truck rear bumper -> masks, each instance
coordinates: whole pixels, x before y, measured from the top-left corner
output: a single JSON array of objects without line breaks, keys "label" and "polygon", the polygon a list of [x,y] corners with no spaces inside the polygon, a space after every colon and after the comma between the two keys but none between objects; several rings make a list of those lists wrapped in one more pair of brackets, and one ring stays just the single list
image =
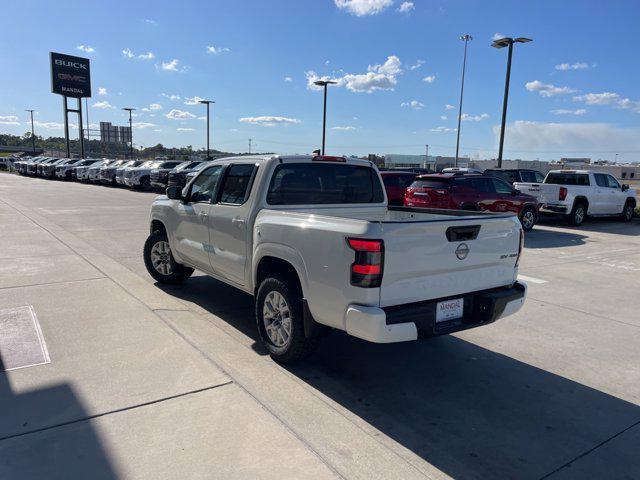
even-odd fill
[{"label": "truck rear bumper", "polygon": [[454,298],[464,298],[463,316],[457,319],[436,323],[436,311],[437,303],[449,298],[437,299],[390,307],[375,307],[351,305],[347,308],[346,319],[346,332],[353,336],[376,343],[389,343],[413,340],[451,333],[488,324],[517,312],[524,303],[527,288],[525,283],[517,282],[512,286],[498,288],[461,295]]},{"label": "truck rear bumper", "polygon": [[542,204],[540,207],[539,211],[542,213],[559,213],[564,214],[568,213],[568,206],[560,204]]}]

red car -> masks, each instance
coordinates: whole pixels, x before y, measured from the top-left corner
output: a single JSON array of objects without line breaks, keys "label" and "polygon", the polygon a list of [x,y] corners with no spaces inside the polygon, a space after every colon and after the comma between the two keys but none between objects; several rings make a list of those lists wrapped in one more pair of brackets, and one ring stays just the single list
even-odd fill
[{"label": "red car", "polygon": [[406,188],[410,186],[416,177],[415,173],[403,171],[382,171],[381,174],[388,199],[388,204],[391,205],[401,206],[404,204],[405,192]]},{"label": "red car", "polygon": [[404,205],[410,207],[420,207],[498,212],[513,212],[517,214],[525,231],[531,230],[537,221],[538,215],[538,203],[535,197],[521,193],[503,180],[488,175],[435,174],[418,176],[415,180],[406,190],[405,194]]}]

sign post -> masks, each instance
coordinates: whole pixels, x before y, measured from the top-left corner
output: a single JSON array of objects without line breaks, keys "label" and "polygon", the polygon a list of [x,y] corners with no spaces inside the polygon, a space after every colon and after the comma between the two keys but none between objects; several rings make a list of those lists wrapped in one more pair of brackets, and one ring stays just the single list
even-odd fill
[{"label": "sign post", "polygon": [[[63,99],[64,122],[67,157],[70,158],[69,128],[68,117],[68,112],[77,113],[79,118],[80,158],[84,158],[84,135],[81,98],[91,97],[90,59],[52,52],[50,53],[52,93],[62,95]],[[68,97],[77,98],[77,109],[70,109],[68,106]]]}]

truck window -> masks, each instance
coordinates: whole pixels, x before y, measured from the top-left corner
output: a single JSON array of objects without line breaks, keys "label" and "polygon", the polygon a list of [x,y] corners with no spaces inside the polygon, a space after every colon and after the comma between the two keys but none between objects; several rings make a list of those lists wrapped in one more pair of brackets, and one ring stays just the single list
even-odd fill
[{"label": "truck window", "polygon": [[511,194],[513,190],[511,186],[507,183],[497,178],[492,178],[494,190],[496,193],[507,194]]},{"label": "truck window", "polygon": [[608,184],[607,179],[605,175],[600,173],[595,173],[594,176],[597,185],[601,187],[608,187]]},{"label": "truck window", "polygon": [[583,186],[590,186],[589,177],[587,174],[568,173],[554,172],[548,174],[545,180],[545,183],[550,184],[564,185]]},{"label": "truck window", "polygon": [[203,172],[195,179],[191,185],[191,189],[189,197],[189,201],[194,202],[203,202],[207,203],[211,201],[212,197],[215,192],[216,187],[219,181],[223,165],[217,165],[209,168]]},{"label": "truck window", "polygon": [[616,188],[616,189],[620,188],[620,185],[618,181],[611,175],[607,174],[606,176],[607,180],[607,186],[610,188]]},{"label": "truck window", "polygon": [[221,188],[220,202],[230,204],[239,205],[243,204],[248,196],[249,186],[256,166],[252,164],[235,164],[230,166],[229,170],[225,176],[223,184]]},{"label": "truck window", "polygon": [[520,173],[521,178],[520,182],[521,181],[525,183],[539,183],[543,181],[544,177],[539,172],[522,170]]},{"label": "truck window", "polygon": [[295,163],[278,165],[273,174],[267,194],[267,203],[274,205],[348,204],[383,203],[384,195],[379,177],[374,169],[366,166],[324,163]]}]

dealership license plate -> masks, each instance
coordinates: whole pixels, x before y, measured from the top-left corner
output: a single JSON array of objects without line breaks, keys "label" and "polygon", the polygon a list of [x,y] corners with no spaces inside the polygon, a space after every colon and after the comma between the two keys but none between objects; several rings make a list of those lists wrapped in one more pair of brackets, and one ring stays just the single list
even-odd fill
[{"label": "dealership license plate", "polygon": [[460,318],[463,316],[463,298],[456,299],[439,302],[437,303],[436,314],[436,323],[444,322]]}]

